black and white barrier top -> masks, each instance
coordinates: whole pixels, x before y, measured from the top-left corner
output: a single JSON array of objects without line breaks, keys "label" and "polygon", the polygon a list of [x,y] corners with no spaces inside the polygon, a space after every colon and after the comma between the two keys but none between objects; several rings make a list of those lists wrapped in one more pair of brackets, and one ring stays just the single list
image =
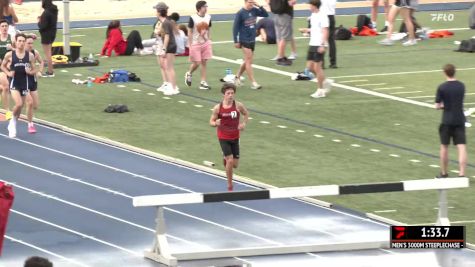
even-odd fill
[{"label": "black and white barrier top", "polygon": [[427,179],[400,181],[401,182],[382,183],[359,184],[339,185],[327,185],[299,187],[275,188],[263,190],[242,191],[232,192],[204,193],[187,193],[138,196],[133,198],[133,206],[137,207],[156,206],[165,206],[170,205],[232,201],[257,200],[264,199],[286,198],[320,196],[373,193],[395,192],[406,191],[448,189],[469,187],[469,179],[465,177],[459,178]]}]

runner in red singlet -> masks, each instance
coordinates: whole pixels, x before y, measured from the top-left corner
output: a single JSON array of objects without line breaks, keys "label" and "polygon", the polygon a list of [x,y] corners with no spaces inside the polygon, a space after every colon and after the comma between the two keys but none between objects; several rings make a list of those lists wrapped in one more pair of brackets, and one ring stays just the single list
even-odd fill
[{"label": "runner in red singlet", "polygon": [[[239,145],[240,131],[243,131],[248,121],[249,115],[248,111],[242,103],[235,101],[236,85],[229,83],[225,83],[220,91],[223,93],[223,101],[219,104],[215,105],[210,120],[210,125],[213,127],[217,127],[217,134],[224,157],[224,162],[228,184],[228,191],[233,191],[233,185],[232,180],[233,178],[233,168],[237,168],[238,166],[240,154],[239,153]],[[241,121],[241,114],[243,118]]]}]

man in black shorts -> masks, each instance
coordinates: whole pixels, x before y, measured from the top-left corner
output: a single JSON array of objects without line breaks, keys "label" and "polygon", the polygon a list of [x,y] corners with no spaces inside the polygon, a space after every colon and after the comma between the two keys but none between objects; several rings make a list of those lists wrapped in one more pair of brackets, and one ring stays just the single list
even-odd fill
[{"label": "man in black shorts", "polygon": [[436,96],[435,105],[436,109],[443,109],[442,121],[439,127],[439,132],[441,144],[440,149],[440,164],[441,171],[437,178],[448,178],[448,147],[451,139],[458,150],[459,172],[459,177],[465,177],[465,170],[467,158],[466,147],[465,124],[465,118],[463,108],[463,104],[465,92],[465,87],[463,83],[455,79],[455,66],[451,64],[446,64],[443,68],[447,81],[441,84],[438,88]]}]

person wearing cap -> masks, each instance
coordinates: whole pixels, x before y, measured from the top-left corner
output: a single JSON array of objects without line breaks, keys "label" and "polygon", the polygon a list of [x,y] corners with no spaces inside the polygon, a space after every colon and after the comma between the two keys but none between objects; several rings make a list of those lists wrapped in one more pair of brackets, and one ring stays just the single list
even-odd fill
[{"label": "person wearing cap", "polygon": [[187,86],[191,86],[192,82],[192,74],[201,64],[201,80],[199,89],[206,90],[211,89],[206,80],[207,60],[212,59],[212,49],[210,37],[211,17],[207,12],[207,5],[206,1],[197,1],[196,6],[197,13],[190,16],[188,24],[190,38],[188,40],[190,51],[189,59],[191,63],[189,70],[185,75],[185,82]]},{"label": "person wearing cap", "polygon": [[156,90],[162,91],[164,95],[174,95],[179,94],[179,89],[176,84],[175,72],[174,67],[175,56],[177,49],[174,33],[174,24],[167,16],[169,7],[163,2],[159,2],[153,7],[156,9],[158,18],[157,25],[154,32],[157,36],[157,38],[161,40],[162,44],[161,48],[157,48],[157,53],[158,59],[161,69],[162,76],[164,83],[161,87]]},{"label": "person wearing cap", "polygon": [[263,7],[258,5],[254,0],[244,0],[244,7],[239,10],[235,16],[233,28],[233,34],[234,44],[236,48],[241,48],[244,55],[244,61],[241,65],[236,75],[235,82],[236,85],[240,85],[240,76],[246,71],[250,80],[252,81],[251,89],[259,89],[263,88],[255,80],[252,67],[253,55],[255,47],[256,29],[256,21],[257,17],[268,17],[268,13]]}]

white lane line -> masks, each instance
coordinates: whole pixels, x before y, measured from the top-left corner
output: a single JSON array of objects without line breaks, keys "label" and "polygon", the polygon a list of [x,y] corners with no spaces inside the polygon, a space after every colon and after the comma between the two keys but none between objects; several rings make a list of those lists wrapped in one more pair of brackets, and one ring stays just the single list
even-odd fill
[{"label": "white lane line", "polygon": [[[450,221],[451,224],[468,224],[475,223],[475,220],[463,220],[459,221]],[[424,223],[410,224],[413,225],[417,225],[415,226],[424,225],[435,225],[435,223],[434,222],[430,222],[428,223]]]},{"label": "white lane line", "polygon": [[323,135],[315,134],[313,135],[318,138],[323,138],[324,136]]},{"label": "white lane line", "polygon": [[401,92],[397,92],[389,93],[392,95],[409,94],[421,93],[423,91],[405,91]]},{"label": "white lane line", "polygon": [[166,100],[170,100],[172,98],[165,96],[163,97],[162,98]]},{"label": "white lane line", "polygon": [[[112,215],[95,210],[66,200],[62,199],[58,197],[34,190],[20,185],[16,183],[14,183],[4,180],[0,180],[0,181],[5,182],[11,184],[16,188],[24,190],[33,194],[36,194],[43,197],[77,208],[99,215],[113,220],[133,226],[140,229],[155,233],[156,229],[148,228],[142,225],[116,217]],[[194,245],[199,245],[203,247],[207,247],[201,244],[183,239],[169,234],[166,235],[173,239],[186,243]]]},{"label": "white lane line", "polygon": [[433,164],[428,166],[434,168],[438,168],[441,166]]},{"label": "white lane line", "polygon": [[332,139],[333,142],[337,143],[341,143],[342,141],[338,139]]},{"label": "white lane line", "polygon": [[128,86],[121,84],[117,85],[118,88],[125,88]]},{"label": "white lane line", "polygon": [[154,93],[147,93],[147,95],[154,96],[156,94]]},{"label": "white lane line", "polygon": [[400,158],[400,155],[394,154],[390,154],[389,156],[396,158]]},{"label": "white lane line", "polygon": [[266,121],[261,121],[258,123],[265,124],[270,124],[270,122]]},{"label": "white lane line", "polygon": [[338,83],[347,83],[362,82],[368,82],[368,80],[349,80],[347,81],[341,81]]},{"label": "white lane line", "polygon": [[62,68],[61,72],[66,73],[68,73],[70,71],[63,69]]},{"label": "white lane line", "polygon": [[301,133],[305,133],[305,131],[303,130],[298,129],[294,131],[297,131],[295,132]]},{"label": "white lane line", "polygon": [[277,125],[278,128],[285,129],[289,127],[282,125]]},{"label": "white lane line", "polygon": [[75,73],[74,76],[80,77],[83,76],[83,75],[79,73]]},{"label": "white lane line", "polygon": [[355,86],[376,86],[385,85],[388,83],[375,83],[371,84],[358,84]]},{"label": "white lane line", "polygon": [[381,151],[382,150],[376,149],[370,149],[371,152],[373,152],[377,153]]},{"label": "white lane line", "polygon": [[79,236],[83,238],[89,239],[105,245],[108,246],[115,248],[133,255],[137,257],[139,257],[143,256],[142,253],[138,253],[134,251],[128,249],[114,244],[97,238],[92,236],[88,235],[82,233],[54,223],[38,218],[16,210],[11,208],[11,212],[17,214],[35,221],[41,222],[41,223],[49,225],[59,229]]},{"label": "white lane line", "polygon": [[361,145],[357,144],[351,144],[352,147],[361,147]]},{"label": "white lane line", "polygon": [[[433,73],[437,72],[439,73],[441,72],[440,68],[439,70],[435,70],[417,71],[400,72],[386,73],[371,74],[355,75],[339,76],[327,77],[332,79],[345,78],[349,78],[368,77],[383,76],[402,75],[412,74],[427,73]],[[456,70],[461,71],[475,70],[475,68],[461,68]]]},{"label": "white lane line", "polygon": [[464,103],[464,105],[475,105],[475,102],[470,102],[468,103]]},{"label": "white lane line", "polygon": [[198,105],[193,105],[198,108],[202,108],[203,106],[204,105],[200,105],[196,104]]},{"label": "white lane line", "polygon": [[408,161],[415,163],[420,163],[421,161],[416,159],[412,159]]},{"label": "white lane line", "polygon": [[9,235],[5,235],[4,237],[9,240],[26,246],[42,252],[68,262],[69,263],[79,266],[86,267],[91,267],[76,260],[72,259],[42,248],[13,237]]},{"label": "white lane line", "polygon": [[182,100],[181,100],[177,102],[180,102],[178,103],[185,104],[189,102]]},{"label": "white lane line", "polygon": [[[370,95],[393,100],[425,107],[434,108],[434,106],[423,102],[416,101],[409,99],[381,93],[370,90],[360,88],[346,85],[338,83],[334,83],[333,86],[339,88]],[[290,77],[295,74],[293,73],[276,69],[258,65],[252,64],[253,68],[262,70]],[[232,63],[241,65],[235,60],[217,56],[213,56],[213,59],[225,62]]]},{"label": "white lane line", "polygon": [[78,37],[84,37],[87,35],[70,35],[71,38]]},{"label": "white lane line", "polygon": [[[80,183],[93,188],[103,191],[114,193],[121,196],[129,199],[133,199],[133,197],[124,193],[117,192],[110,189],[87,182],[81,181],[81,179],[75,178],[55,172],[45,169],[10,158],[5,157],[0,154],[0,158],[2,158],[16,163],[25,166],[44,172],[48,173],[55,176],[61,177],[69,181]],[[178,214],[197,220],[205,222],[229,230],[252,237],[262,240],[267,240],[267,239],[230,227],[208,220],[195,216],[181,212],[180,211],[165,207],[165,209]],[[276,218],[276,216],[242,206],[243,209],[249,210],[262,215],[266,215],[272,218]],[[329,234],[334,235],[322,230],[316,230],[314,231]],[[281,245],[279,242],[270,241],[271,243]],[[238,207],[241,207],[241,205],[234,205]],[[190,192],[194,191],[188,190]],[[358,219],[365,220],[360,218]],[[225,203],[229,204],[228,202]]]},{"label": "white lane line", "polygon": [[377,210],[379,211],[374,211],[374,213],[392,213],[398,211],[396,210]]},{"label": "white lane line", "polygon": [[398,86],[396,87],[387,87],[375,88],[372,90],[389,90],[400,89],[404,89],[405,87]]},{"label": "white lane line", "polygon": [[414,96],[406,97],[410,99],[414,99],[429,98],[435,98],[435,96],[433,95],[429,95],[431,96]]},{"label": "white lane line", "polygon": [[139,89],[132,89],[132,91],[137,92],[141,92],[141,90]]}]

